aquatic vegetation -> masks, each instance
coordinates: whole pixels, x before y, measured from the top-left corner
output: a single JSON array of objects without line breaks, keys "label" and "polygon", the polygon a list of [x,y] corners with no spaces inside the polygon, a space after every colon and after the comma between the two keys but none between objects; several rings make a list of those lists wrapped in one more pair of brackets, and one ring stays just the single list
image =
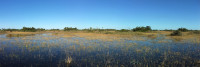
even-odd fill
[{"label": "aquatic vegetation", "polygon": [[65,59],[65,63],[71,64],[70,63],[72,62],[72,58],[71,57],[67,57],[67,59]]},{"label": "aquatic vegetation", "polygon": [[[73,32],[74,33],[66,32],[60,32],[55,35],[53,33],[55,32],[40,34],[35,34],[34,36],[14,37],[9,38],[4,35],[0,35],[0,58],[1,60],[0,65],[4,67],[7,66],[14,66],[27,67],[31,66],[36,67],[64,67],[68,66],[77,67],[86,67],[84,66],[93,67],[97,66],[102,67],[118,67],[122,66],[127,67],[145,67],[149,66],[151,67],[172,66],[176,67],[183,66],[197,66],[199,63],[200,55],[199,53],[200,49],[199,36],[194,35],[184,36],[185,37],[177,36],[167,36],[170,32],[165,33],[161,32],[157,32],[141,33],[140,31],[138,36],[138,32],[121,32],[111,34],[97,33]],[[182,38],[182,40],[176,42],[172,39],[177,38]],[[187,32],[184,32],[183,35],[188,35]],[[67,37],[62,37],[66,35]],[[187,40],[187,38],[191,40]]]}]

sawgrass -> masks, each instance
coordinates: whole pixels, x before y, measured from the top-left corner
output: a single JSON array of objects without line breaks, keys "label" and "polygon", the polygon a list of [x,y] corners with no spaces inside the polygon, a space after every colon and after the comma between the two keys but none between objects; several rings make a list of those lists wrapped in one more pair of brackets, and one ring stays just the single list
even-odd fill
[{"label": "sawgrass", "polygon": [[[115,41],[113,40],[119,41],[123,39],[130,40],[145,40],[144,37],[152,39],[154,39],[160,36],[157,35],[164,35],[166,39],[173,39],[175,41],[184,41],[191,40],[196,43],[199,43],[200,41],[200,34],[195,34],[192,32],[191,31],[187,32],[182,32],[182,36],[171,36],[169,35],[173,32],[171,31],[159,31],[143,32],[123,32],[111,31],[95,32],[79,31],[46,31],[42,32],[4,32],[2,33],[1,31],[1,34],[7,34],[7,37],[20,37],[31,36],[37,34],[48,33],[52,33],[48,35],[50,35],[58,37],[70,38],[71,37],[79,37],[84,38],[90,40],[99,39],[97,40],[110,41]],[[47,40],[49,39],[56,38],[54,37],[50,38],[50,37],[48,38],[43,38]]]}]

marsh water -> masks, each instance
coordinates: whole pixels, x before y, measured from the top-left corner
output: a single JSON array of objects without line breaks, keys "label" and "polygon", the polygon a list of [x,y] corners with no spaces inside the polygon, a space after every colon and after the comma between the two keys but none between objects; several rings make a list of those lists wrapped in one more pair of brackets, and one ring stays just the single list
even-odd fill
[{"label": "marsh water", "polygon": [[157,35],[159,36],[155,38],[141,37],[134,37],[136,38],[140,38],[143,40],[132,40],[124,39],[109,41],[97,39],[87,39],[79,37],[61,37],[55,36],[50,33],[49,33],[44,34],[28,35],[22,37],[5,34],[0,35],[0,67],[164,67],[198,67],[200,63],[200,44],[198,43],[193,43],[192,40],[182,41],[178,41],[168,38],[167,38],[163,35]]}]

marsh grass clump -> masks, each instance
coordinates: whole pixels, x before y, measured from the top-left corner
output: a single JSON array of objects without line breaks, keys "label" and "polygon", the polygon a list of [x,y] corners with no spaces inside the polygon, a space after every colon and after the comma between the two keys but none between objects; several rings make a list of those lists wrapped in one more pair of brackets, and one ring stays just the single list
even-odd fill
[{"label": "marsh grass clump", "polygon": [[170,35],[173,36],[181,36],[183,34],[181,32],[177,30],[177,31],[172,32]]},{"label": "marsh grass clump", "polygon": [[70,64],[72,60],[71,56],[70,58],[69,56],[66,60],[65,58],[65,63],[69,63]]}]

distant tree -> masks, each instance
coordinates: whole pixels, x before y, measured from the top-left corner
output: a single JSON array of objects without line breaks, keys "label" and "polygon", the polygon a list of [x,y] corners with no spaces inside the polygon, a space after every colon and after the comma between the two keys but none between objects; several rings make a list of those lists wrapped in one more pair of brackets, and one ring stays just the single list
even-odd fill
[{"label": "distant tree", "polygon": [[123,29],[119,30],[119,32],[126,32],[130,31],[126,29]]},{"label": "distant tree", "polygon": [[50,31],[59,31],[61,29],[50,29]]},{"label": "distant tree", "polygon": [[70,27],[66,27],[65,26],[64,31],[67,31],[78,30],[75,26],[75,28]]},{"label": "distant tree", "polygon": [[20,30],[22,31],[27,32],[36,32],[37,30],[33,27],[24,27]]},{"label": "distant tree", "polygon": [[93,30],[92,26],[91,28],[90,26],[89,30]]},{"label": "distant tree", "polygon": [[19,31],[19,29],[12,29],[8,28],[10,29],[2,29],[2,31],[11,31],[9,32],[15,31]]},{"label": "distant tree", "polygon": [[179,31],[185,32],[189,30],[185,28],[184,28],[178,28],[178,32]]},{"label": "distant tree", "polygon": [[163,31],[174,31],[171,29],[166,29]]},{"label": "distant tree", "polygon": [[152,30],[150,26],[145,26],[147,27],[137,27],[132,29],[132,31],[137,31],[142,32],[151,31]]},{"label": "distant tree", "polygon": [[45,29],[43,28],[38,28],[35,30],[40,31],[45,31]]},{"label": "distant tree", "polygon": [[102,30],[112,31],[116,31],[116,29],[104,29]]},{"label": "distant tree", "polygon": [[98,31],[102,31],[104,30],[94,29],[91,27],[89,28],[81,29],[84,31],[90,32],[94,32],[95,30]]},{"label": "distant tree", "polygon": [[152,30],[150,26],[146,26],[146,29],[147,31]]}]

